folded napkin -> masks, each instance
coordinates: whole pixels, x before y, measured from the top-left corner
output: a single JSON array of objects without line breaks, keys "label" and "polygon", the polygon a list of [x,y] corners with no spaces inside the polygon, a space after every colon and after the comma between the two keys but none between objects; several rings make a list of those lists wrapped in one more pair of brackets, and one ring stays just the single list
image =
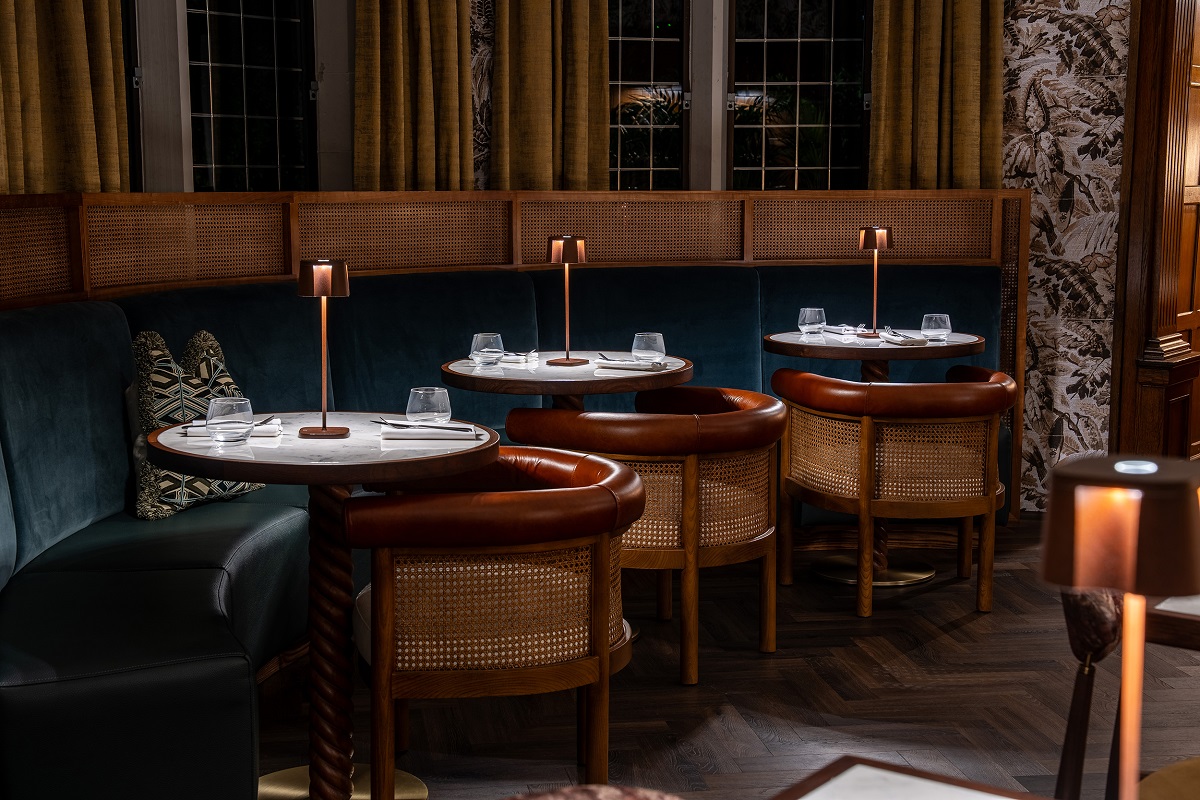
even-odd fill
[{"label": "folded napkin", "polygon": [[906,338],[886,331],[879,331],[879,338],[889,343],[901,346],[924,346],[929,342],[925,338],[913,337]]},{"label": "folded napkin", "polygon": [[661,371],[666,368],[666,364],[662,362],[651,362],[631,360],[611,360],[597,359],[592,362],[597,368],[619,370],[652,371]]},{"label": "folded napkin", "polygon": [[848,324],[841,324],[839,325],[826,325],[823,330],[827,333],[842,335],[853,335],[857,334],[858,329]]},{"label": "folded napkin", "polygon": [[439,423],[435,422],[426,422],[416,423],[403,420],[384,419],[385,421],[402,427],[393,427],[389,425],[380,425],[381,440],[396,440],[407,439],[414,440],[459,439],[472,440],[477,437],[478,431],[474,426],[468,423],[452,422]]},{"label": "folded napkin", "polygon": [[[282,422],[276,418],[272,417],[262,424],[257,424],[252,428],[251,437],[279,437],[282,433]],[[208,436],[205,419],[197,419],[182,428],[184,434],[190,436]]]}]

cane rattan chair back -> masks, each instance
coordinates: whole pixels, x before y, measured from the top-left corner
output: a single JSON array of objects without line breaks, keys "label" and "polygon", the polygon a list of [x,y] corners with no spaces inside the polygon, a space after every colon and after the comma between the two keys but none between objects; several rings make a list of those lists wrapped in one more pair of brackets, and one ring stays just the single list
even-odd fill
[{"label": "cane rattan chair back", "polygon": [[345,507],[345,531],[350,546],[373,548],[372,584],[360,596],[357,618],[369,627],[369,637],[359,636],[359,650],[372,666],[372,776],[382,776],[377,797],[387,796],[394,763],[394,701],[412,698],[516,695],[581,688],[579,757],[587,783],[608,782],[608,678],[629,661],[629,630],[622,618],[620,574],[622,533],[641,515],[645,495],[638,475],[622,465],[593,456],[533,448],[501,447],[498,461],[481,470],[448,478],[389,486],[387,496],[351,498]]},{"label": "cane rattan chair back", "polygon": [[699,568],[761,560],[760,651],[775,651],[775,500],[777,493],[777,444],[786,423],[786,410],[778,400],[756,392],[703,387],[675,387],[639,393],[634,403],[638,413],[597,413],[558,409],[513,409],[506,420],[506,432],[515,441],[598,453],[628,465],[641,476],[647,495],[645,514],[624,534],[622,568],[658,570],[658,618],[670,620],[672,608],[672,570],[681,571],[681,602],[680,667],[682,684],[698,682]]},{"label": "cane rattan chair back", "polygon": [[[1016,401],[1016,385],[1007,375],[982,368],[958,366],[948,371],[946,384],[857,383],[786,369],[775,372],[771,386],[788,404],[787,446],[784,451],[782,484],[787,494],[822,508],[859,515],[857,614],[871,616],[874,572],[887,557],[877,546],[875,527],[877,519],[959,518],[959,575],[969,577],[972,566],[973,519],[980,518],[977,609],[991,610],[995,512],[1004,502],[997,462],[1000,415]],[[791,558],[791,499],[785,499],[781,522],[784,557]]]}]

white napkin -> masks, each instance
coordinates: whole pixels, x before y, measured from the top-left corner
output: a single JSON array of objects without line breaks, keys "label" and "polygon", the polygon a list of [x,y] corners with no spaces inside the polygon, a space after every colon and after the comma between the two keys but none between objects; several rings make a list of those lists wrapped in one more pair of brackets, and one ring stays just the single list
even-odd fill
[{"label": "white napkin", "polygon": [[[251,437],[279,437],[282,433],[282,422],[276,418],[272,417],[265,423],[256,425],[252,428]],[[192,436],[207,436],[206,419],[197,419],[182,428],[185,435]]]},{"label": "white napkin", "polygon": [[923,346],[927,344],[928,340],[917,337],[906,338],[886,331],[879,331],[879,337],[889,343],[902,346]]},{"label": "white napkin", "polygon": [[614,360],[596,359],[591,362],[599,369],[627,370],[644,371],[663,371],[666,367],[664,362],[653,362],[630,360]]},{"label": "white napkin", "polygon": [[858,332],[856,328],[847,324],[841,324],[839,325],[827,325],[823,328],[824,332],[841,335],[854,335]]},{"label": "white napkin", "polygon": [[404,420],[384,419],[388,422],[409,426],[401,428],[381,424],[380,429],[381,440],[399,440],[404,439],[413,440],[462,439],[472,440],[476,438],[478,432],[476,428],[468,423],[450,421],[445,423],[429,422],[414,423]]}]

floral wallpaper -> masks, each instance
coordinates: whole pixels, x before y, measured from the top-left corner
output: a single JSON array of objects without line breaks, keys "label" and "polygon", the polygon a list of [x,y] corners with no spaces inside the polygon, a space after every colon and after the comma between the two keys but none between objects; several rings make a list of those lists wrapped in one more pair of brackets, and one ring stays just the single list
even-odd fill
[{"label": "floral wallpaper", "polygon": [[1006,5],[1005,45],[1004,186],[1032,189],[1024,443],[1025,477],[1021,490],[1022,509],[1043,510],[1047,472],[1057,462],[1084,454],[1107,452],[1115,299],[1117,239],[1131,0],[1010,0]]},{"label": "floral wallpaper", "polygon": [[494,37],[495,11],[493,0],[471,0],[470,28],[471,48],[474,155],[474,189],[483,190],[489,189],[490,156],[491,84]]}]

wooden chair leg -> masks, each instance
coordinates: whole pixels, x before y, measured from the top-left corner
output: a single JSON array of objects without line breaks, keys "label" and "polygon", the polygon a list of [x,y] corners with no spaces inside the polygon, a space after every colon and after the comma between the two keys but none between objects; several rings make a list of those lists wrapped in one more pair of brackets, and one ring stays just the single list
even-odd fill
[{"label": "wooden chair leg", "polygon": [[371,759],[371,796],[375,798],[395,797],[395,749],[394,734],[395,730],[394,705],[390,697],[385,696],[386,686],[378,686],[373,680],[371,710],[371,734],[372,738]]},{"label": "wooden chair leg", "polygon": [[775,653],[777,644],[776,639],[777,620],[776,589],[776,551],[773,544],[761,558],[760,587],[760,651],[766,653]]},{"label": "wooden chair leg", "polygon": [[603,674],[598,681],[584,689],[587,709],[586,720],[586,755],[584,769],[585,782],[591,784],[608,784],[609,698],[609,677]]},{"label": "wooden chair leg", "polygon": [[857,615],[861,617],[871,617],[873,612],[874,537],[875,520],[870,514],[860,513],[859,520],[858,553],[857,610]]},{"label": "wooden chair leg", "polygon": [[792,585],[794,580],[793,573],[794,547],[793,534],[793,500],[787,492],[781,490],[778,495],[777,514],[777,530],[778,578],[780,585]]},{"label": "wooden chair leg", "polygon": [[681,614],[680,637],[680,680],[683,685],[695,685],[698,681],[698,663],[699,569],[695,562],[681,570],[681,581],[680,602]]},{"label": "wooden chair leg", "polygon": [[657,573],[657,612],[659,621],[671,621],[673,614],[673,578],[671,569],[659,569]]},{"label": "wooden chair leg", "polygon": [[397,755],[405,753],[410,747],[409,701],[405,699],[396,699],[393,704],[394,718],[394,737],[395,745],[394,750]]},{"label": "wooden chair leg", "polygon": [[973,517],[959,518],[959,528],[957,548],[958,562],[958,578],[968,579],[971,577],[973,562],[973,549],[974,542]]},{"label": "wooden chair leg", "polygon": [[1087,734],[1092,700],[1095,670],[1089,663],[1081,663],[1076,676],[1063,743],[1054,796],[1058,800],[1079,800],[1084,762],[1086,754]]},{"label": "wooden chair leg", "polygon": [[982,521],[979,534],[979,565],[977,583],[977,611],[988,612],[992,610],[995,534],[995,512],[989,512],[982,515]]}]

